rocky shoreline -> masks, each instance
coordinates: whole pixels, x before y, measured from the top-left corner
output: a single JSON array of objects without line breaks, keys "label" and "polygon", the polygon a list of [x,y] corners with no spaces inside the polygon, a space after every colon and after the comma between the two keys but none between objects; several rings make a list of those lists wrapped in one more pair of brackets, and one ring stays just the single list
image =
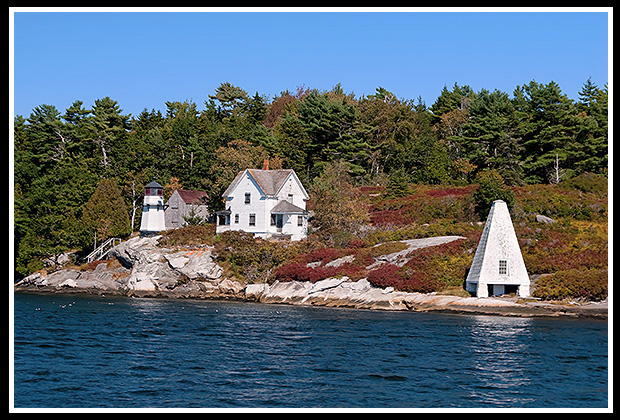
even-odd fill
[{"label": "rocky shoreline", "polygon": [[[157,243],[159,236],[151,237],[136,237],[122,243],[111,250],[112,262],[99,264],[91,271],[81,271],[69,268],[49,274],[38,272],[23,279],[14,285],[14,291],[20,293],[83,294],[91,295],[186,299],[234,300],[264,303],[341,307],[361,309],[430,312],[435,311],[460,314],[535,317],[541,316],[608,319],[608,302],[567,305],[556,304],[513,298],[483,298],[400,292],[389,288],[382,289],[373,287],[366,279],[353,281],[346,277],[325,279],[314,283],[297,281],[251,284],[245,284],[223,277],[223,270],[212,258],[212,248],[206,247],[187,250],[161,248]],[[460,239],[458,237],[436,237],[423,240],[411,240],[410,247],[431,246]],[[384,260],[400,256],[387,255]]]}]

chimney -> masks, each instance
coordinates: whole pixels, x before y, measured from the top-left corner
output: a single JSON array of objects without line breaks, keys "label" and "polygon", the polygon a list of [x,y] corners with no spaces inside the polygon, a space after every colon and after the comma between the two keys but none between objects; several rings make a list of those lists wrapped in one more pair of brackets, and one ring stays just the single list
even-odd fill
[{"label": "chimney", "polygon": [[267,159],[265,159],[263,163],[263,165],[262,169],[265,170],[269,170],[269,160]]}]

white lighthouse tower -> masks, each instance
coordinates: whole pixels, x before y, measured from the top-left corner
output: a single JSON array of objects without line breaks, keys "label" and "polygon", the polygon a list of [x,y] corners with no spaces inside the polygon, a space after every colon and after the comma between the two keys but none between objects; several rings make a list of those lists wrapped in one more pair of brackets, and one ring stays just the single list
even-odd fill
[{"label": "white lighthouse tower", "polygon": [[141,222],[140,231],[143,234],[155,233],[166,229],[165,226],[164,209],[163,186],[154,180],[145,186],[145,190]]},{"label": "white lighthouse tower", "polygon": [[466,281],[466,290],[475,294],[479,297],[485,297],[510,293],[515,293],[523,298],[530,295],[530,281],[509,212],[507,205],[503,200],[495,200],[492,205],[469,272]]}]

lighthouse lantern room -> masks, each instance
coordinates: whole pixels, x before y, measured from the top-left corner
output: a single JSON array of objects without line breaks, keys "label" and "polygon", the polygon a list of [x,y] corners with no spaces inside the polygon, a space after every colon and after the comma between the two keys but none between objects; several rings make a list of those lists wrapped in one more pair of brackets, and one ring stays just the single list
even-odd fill
[{"label": "lighthouse lantern room", "polygon": [[154,180],[145,186],[145,190],[142,213],[140,232],[144,234],[154,233],[165,230],[164,205],[163,190],[163,186],[158,183]]}]

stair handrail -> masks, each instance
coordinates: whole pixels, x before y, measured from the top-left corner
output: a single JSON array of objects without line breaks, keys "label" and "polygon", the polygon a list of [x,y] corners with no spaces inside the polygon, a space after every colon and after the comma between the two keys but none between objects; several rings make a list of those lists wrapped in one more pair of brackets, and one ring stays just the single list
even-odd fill
[{"label": "stair handrail", "polygon": [[95,260],[98,260],[105,256],[109,252],[111,248],[115,246],[121,242],[120,238],[110,238],[102,244],[96,249],[87,256],[87,262],[89,263]]}]

